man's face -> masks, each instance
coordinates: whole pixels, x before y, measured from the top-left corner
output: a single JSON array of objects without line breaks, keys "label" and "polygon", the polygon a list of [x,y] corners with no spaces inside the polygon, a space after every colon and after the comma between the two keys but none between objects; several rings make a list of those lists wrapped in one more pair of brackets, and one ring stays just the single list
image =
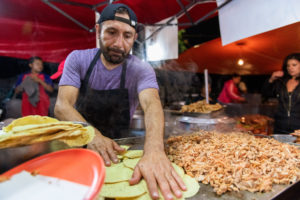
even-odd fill
[{"label": "man's face", "polygon": [[[110,63],[115,64],[119,64],[121,63],[127,58],[137,36],[135,29],[129,25],[125,23],[119,21],[113,20],[103,21],[99,35],[100,43],[100,47],[102,51],[102,53],[105,59]],[[120,14],[116,13],[116,16],[121,17],[128,19],[130,17],[126,14]],[[97,29],[98,32],[99,27],[99,25]]]}]

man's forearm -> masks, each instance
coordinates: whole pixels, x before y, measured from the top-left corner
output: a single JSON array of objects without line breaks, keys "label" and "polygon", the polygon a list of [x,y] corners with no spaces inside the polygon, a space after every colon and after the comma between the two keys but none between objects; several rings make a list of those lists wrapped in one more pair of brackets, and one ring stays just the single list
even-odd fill
[{"label": "man's forearm", "polygon": [[69,105],[64,105],[56,104],[54,112],[55,116],[56,117],[60,120],[71,121],[77,121],[86,122],[86,121],[82,116],[73,106]]},{"label": "man's forearm", "polygon": [[146,135],[144,149],[145,153],[153,151],[164,151],[163,137],[164,133],[164,115],[160,101],[159,97],[155,97],[155,99],[144,108],[145,118]]}]

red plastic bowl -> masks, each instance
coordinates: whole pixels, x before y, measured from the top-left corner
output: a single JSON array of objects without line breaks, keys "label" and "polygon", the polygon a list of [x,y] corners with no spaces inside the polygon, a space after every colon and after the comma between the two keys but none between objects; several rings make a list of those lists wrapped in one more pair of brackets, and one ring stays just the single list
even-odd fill
[{"label": "red plastic bowl", "polygon": [[84,149],[69,149],[67,150],[63,150],[43,155],[34,159],[28,161],[2,174],[4,176],[9,177],[24,170],[31,172],[34,171],[38,172],[38,174],[53,177],[62,179],[81,184],[91,187],[84,199],[92,200],[96,198],[104,182],[105,174],[105,166],[103,160],[98,153],[90,150]]}]

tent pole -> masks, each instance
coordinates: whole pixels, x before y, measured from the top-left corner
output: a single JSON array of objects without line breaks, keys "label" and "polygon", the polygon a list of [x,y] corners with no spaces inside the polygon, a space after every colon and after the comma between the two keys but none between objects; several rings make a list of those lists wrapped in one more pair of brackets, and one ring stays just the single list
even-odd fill
[{"label": "tent pole", "polygon": [[69,15],[65,12],[56,6],[52,4],[49,0],[40,0],[43,2],[48,5],[48,6],[52,8],[67,18],[72,21],[79,26],[89,32],[94,32],[94,29],[90,29],[86,26],[74,18]]}]

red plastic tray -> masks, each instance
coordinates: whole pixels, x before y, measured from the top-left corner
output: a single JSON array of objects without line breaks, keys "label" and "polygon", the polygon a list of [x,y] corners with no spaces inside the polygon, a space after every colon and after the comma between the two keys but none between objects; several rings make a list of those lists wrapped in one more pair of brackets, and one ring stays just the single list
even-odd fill
[{"label": "red plastic tray", "polygon": [[41,156],[26,162],[2,174],[4,176],[9,177],[24,170],[31,172],[34,171],[38,172],[38,174],[53,177],[62,179],[89,186],[90,189],[85,198],[90,200],[95,199],[101,188],[104,182],[105,174],[105,166],[103,160],[99,154],[93,151],[85,149],[70,149],[66,150],[63,150],[47,154]]}]

